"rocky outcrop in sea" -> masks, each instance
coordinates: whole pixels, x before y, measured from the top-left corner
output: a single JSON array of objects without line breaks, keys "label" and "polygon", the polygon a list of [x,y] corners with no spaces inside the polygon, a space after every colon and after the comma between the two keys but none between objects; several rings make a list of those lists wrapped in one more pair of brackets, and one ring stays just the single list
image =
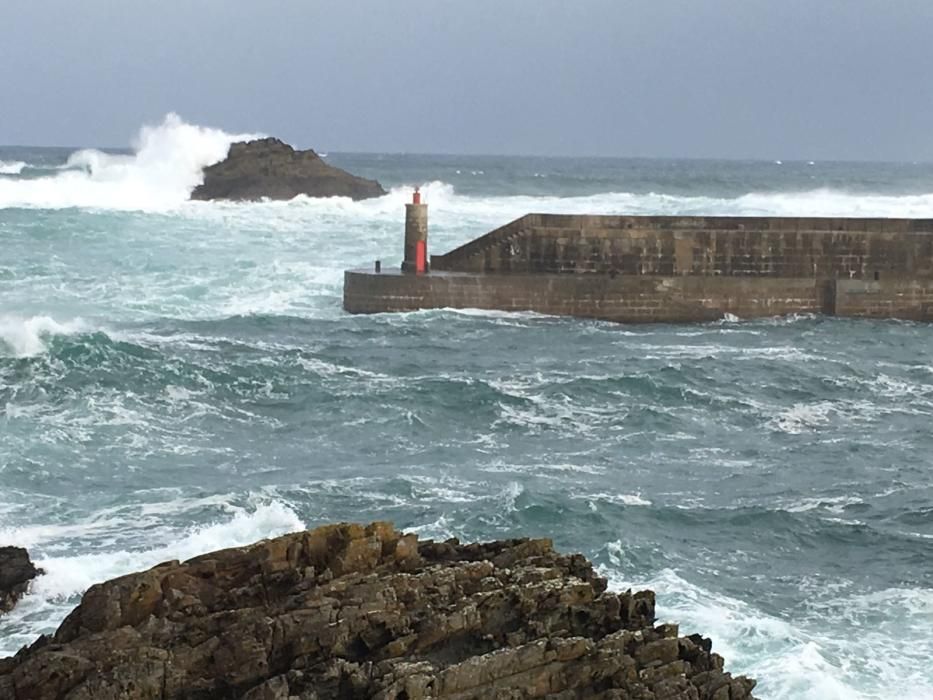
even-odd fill
[{"label": "rocky outcrop in sea", "polygon": [[26,591],[31,580],[43,572],[34,566],[26,550],[20,547],[6,546],[0,548],[0,613],[10,611]]},{"label": "rocky outcrop in sea", "polygon": [[313,150],[298,151],[275,137],[231,144],[227,158],[203,170],[204,180],[191,194],[191,200],[257,200],[262,199],[287,200],[303,194],[312,197],[347,197],[357,200],[381,196],[387,193],[378,182],[358,177],[328,164]]},{"label": "rocky outcrop in sea", "polygon": [[740,700],[751,699],[755,681],[727,673],[709,641],[697,635],[679,636],[676,625],[656,625],[652,591],[612,593],[583,556],[557,554],[548,540],[517,539],[480,544],[422,541],[385,523],[332,525],[201,556],[184,563],[173,561],[92,587],[56,632],[0,663],[0,698],[22,700],[115,700],[119,698],[242,698],[246,700],[312,700],[366,698],[390,700],[490,698]]}]

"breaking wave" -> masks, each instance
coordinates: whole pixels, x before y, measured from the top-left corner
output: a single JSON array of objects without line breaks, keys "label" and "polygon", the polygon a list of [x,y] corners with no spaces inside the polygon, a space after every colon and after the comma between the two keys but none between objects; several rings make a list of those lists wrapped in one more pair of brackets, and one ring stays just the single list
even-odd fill
[{"label": "breaking wave", "polygon": [[189,124],[173,113],[166,116],[159,125],[142,127],[134,142],[133,155],[121,155],[90,149],[74,152],[62,170],[51,176],[26,179],[5,179],[0,182],[0,208],[29,208],[56,209],[76,207],[96,209],[159,211],[173,208],[187,200],[192,189],[201,182],[203,168],[224,158],[233,142],[256,137],[248,134],[233,135],[223,131]]},{"label": "breaking wave", "polygon": [[0,175],[19,175],[27,165],[25,162],[19,161],[8,162],[0,160]]},{"label": "breaking wave", "polygon": [[[6,621],[13,630],[24,630],[23,634],[14,633],[0,640],[0,656],[15,653],[20,645],[32,642],[33,634],[24,631],[29,627],[21,621],[48,616],[60,619],[75,605],[78,597],[94,584],[137,571],[145,570],[162,562],[174,559],[183,561],[208,552],[251,544],[259,540],[305,529],[305,524],[287,504],[272,500],[243,507],[224,502],[210,504],[222,507],[233,516],[165,535],[162,544],[152,548],[76,554],[63,550],[36,557],[36,563],[45,573],[39,577]],[[0,530],[0,542],[41,548],[64,535],[76,535],[76,527],[43,526],[30,528]],[[83,528],[93,531],[98,523],[90,522]]]},{"label": "breaking wave", "polygon": [[[683,634],[698,632],[713,639],[714,650],[726,657],[733,672],[745,673],[759,680],[758,695],[776,700],[866,700],[883,696],[915,700],[932,697],[933,685],[923,666],[931,651],[930,628],[922,612],[930,609],[931,595],[926,589],[888,589],[868,595],[845,595],[817,604],[792,621],[766,613],[750,603],[706,589],[691,582],[672,569],[663,569],[648,581],[630,582],[615,569],[603,570],[616,590],[647,587],[658,594],[660,619],[678,623]],[[873,669],[869,683],[862,674],[865,668]],[[877,627],[880,619],[883,627],[897,628],[895,634]],[[836,626],[827,625],[827,619],[840,621]],[[611,559],[617,544],[609,545]],[[851,639],[860,639],[861,643],[853,644]]]},{"label": "breaking wave", "polygon": [[[432,181],[421,187],[433,209],[460,213],[473,218],[483,216],[501,222],[531,212],[586,214],[590,213],[642,215],[783,216],[914,218],[933,218],[933,194],[911,195],[861,195],[828,189],[782,193],[750,193],[735,197],[688,196],[657,193],[613,192],[571,197],[547,196],[511,196],[483,197],[459,195],[450,184]],[[396,203],[391,200],[380,205],[390,205],[397,211]]]},{"label": "breaking wave", "polygon": [[[735,197],[692,196],[657,193],[606,192],[580,196],[540,195],[492,195],[460,194],[451,183],[434,180],[420,183],[420,188],[435,217],[455,217],[457,221],[499,225],[530,212],[564,213],[569,214],[750,216],[920,218],[933,218],[933,194],[905,195],[863,195],[828,189],[781,193],[749,193]],[[345,198],[316,199],[299,197],[289,202],[266,202],[234,206],[266,208],[270,211],[290,210],[295,214],[355,215],[380,218],[386,216],[397,222],[400,209],[411,197],[411,187],[392,187],[387,196],[355,202]]]},{"label": "breaking wave", "polygon": [[794,191],[751,191],[723,196],[675,193],[661,191],[639,192],[626,191],[624,181],[606,182],[596,179],[585,185],[594,192],[568,194],[559,187],[549,194],[519,183],[490,183],[486,192],[472,187],[461,193],[437,170],[420,172],[413,180],[402,172],[388,177],[389,195],[356,203],[346,198],[311,199],[302,196],[291,201],[214,205],[194,203],[185,207],[192,189],[202,182],[202,168],[224,159],[232,142],[253,138],[258,134],[231,134],[221,130],[189,124],[172,112],[156,125],[143,126],[134,141],[132,155],[113,154],[94,149],[76,150],[60,168],[43,177],[15,178],[31,165],[20,161],[0,162],[0,174],[15,176],[0,178],[0,208],[60,209],[65,208],[158,212],[184,210],[210,217],[213,210],[288,211],[290,215],[344,214],[380,218],[384,215],[397,220],[400,205],[410,197],[410,185],[420,184],[433,212],[486,226],[488,222],[501,223],[529,212],[629,214],[753,216],[757,215],[841,217],[845,216],[933,218],[933,193],[877,194],[839,190],[834,182]]},{"label": "breaking wave", "polygon": [[48,341],[52,336],[61,335],[69,335],[81,332],[87,329],[86,325],[82,319],[75,319],[65,322],[60,322],[48,316],[35,316],[27,318],[7,315],[0,315],[0,356],[11,355],[18,357],[32,356],[48,350]]},{"label": "breaking wave", "polygon": [[[391,190],[385,197],[358,202],[340,198],[250,203],[185,202],[204,164],[221,158],[235,136],[186,124],[173,116],[141,132],[133,156],[87,151],[35,157],[17,150],[3,153],[7,161],[28,161],[22,173],[0,177],[0,207],[85,208],[91,211],[0,211],[4,254],[0,275],[0,543],[26,546],[47,573],[14,611],[0,618],[0,657],[56,627],[90,584],[164,561],[251,542],[320,521],[387,519],[427,537],[473,540],[532,534],[554,537],[562,550],[597,554],[616,586],[655,587],[662,617],[711,636],[731,668],[759,678],[762,698],[931,698],[933,604],[923,564],[933,553],[933,510],[924,459],[933,449],[928,424],[933,411],[933,366],[923,349],[933,342],[933,325],[799,316],[681,326],[628,326],[495,311],[436,310],[365,317],[346,316],[340,306],[342,269],[376,258],[395,266],[401,252],[403,206],[417,181],[431,207],[432,248],[442,252],[530,211],[652,214],[933,216],[933,200],[918,183],[883,194],[855,195],[844,181],[791,184],[801,191],[772,191],[787,184],[762,178],[727,188],[691,189],[659,179],[608,182],[588,172],[573,189],[551,182],[534,189],[488,164],[472,185],[426,160],[374,156],[360,161]],[[109,214],[121,210],[151,210],[159,215]],[[603,545],[619,538],[620,555]]]}]

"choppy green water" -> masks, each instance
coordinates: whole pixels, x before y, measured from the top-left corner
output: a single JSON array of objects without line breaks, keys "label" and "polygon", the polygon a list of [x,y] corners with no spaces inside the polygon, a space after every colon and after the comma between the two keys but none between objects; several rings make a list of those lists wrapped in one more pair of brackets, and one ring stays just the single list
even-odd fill
[{"label": "choppy green water", "polygon": [[[478,538],[541,534],[592,557],[616,586],[649,586],[658,591],[662,616],[711,636],[731,668],[759,677],[761,698],[929,697],[933,692],[933,490],[930,476],[933,404],[933,326],[814,318],[739,320],[696,326],[624,326],[530,315],[443,311],[350,318],[340,310],[342,270],[376,258],[398,263],[404,190],[371,202],[320,201],[235,205],[182,203],[172,176],[132,160],[96,163],[93,172],[51,171],[67,154],[0,150],[0,161],[32,163],[0,181],[0,543],[27,545],[47,572],[14,613],[0,619],[0,651],[9,653],[58,624],[88,584],[153,564],[333,520],[389,519],[424,536]],[[435,251],[446,249],[528,211],[933,215],[933,167],[912,166],[699,163],[334,155],[333,159],[392,186],[425,183]]]}]

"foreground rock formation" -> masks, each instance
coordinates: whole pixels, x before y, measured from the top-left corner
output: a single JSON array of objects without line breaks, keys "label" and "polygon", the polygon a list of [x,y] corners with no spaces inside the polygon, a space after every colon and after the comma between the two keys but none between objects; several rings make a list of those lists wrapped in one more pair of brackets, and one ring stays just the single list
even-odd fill
[{"label": "foreground rock formation", "polygon": [[387,193],[378,182],[358,177],[328,164],[312,150],[298,151],[274,137],[257,140],[232,144],[226,159],[204,169],[204,182],[193,190],[191,198],[197,200],[255,200],[266,198],[277,200],[289,200],[301,194],[313,197],[349,197],[355,200],[381,196]]},{"label": "foreground rock formation", "polygon": [[42,638],[10,659],[0,660],[1,699],[234,698],[257,700],[376,698],[383,700],[506,698],[736,700],[751,698],[754,681],[725,674],[722,657],[710,652],[710,642],[697,635],[679,638],[676,625],[654,626],[654,595],[650,592],[611,594],[583,556],[556,554],[547,540],[514,540],[480,544],[420,542],[382,522],[369,525],[334,525],[202,556],[181,564],[175,561],[92,587],[52,638]]},{"label": "foreground rock formation", "polygon": [[43,572],[36,568],[31,561],[26,550],[22,548],[9,546],[0,548],[0,613],[10,611],[26,591],[30,581]]}]

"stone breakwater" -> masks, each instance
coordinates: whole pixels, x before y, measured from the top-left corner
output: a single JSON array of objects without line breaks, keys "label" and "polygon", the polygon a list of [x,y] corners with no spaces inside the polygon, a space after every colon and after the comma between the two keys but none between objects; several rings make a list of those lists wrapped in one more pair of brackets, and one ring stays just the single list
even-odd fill
[{"label": "stone breakwater", "polygon": [[431,308],[476,308],[573,316],[621,322],[704,322],[733,315],[745,318],[806,314],[933,321],[933,219],[891,219],[780,217],[619,216],[529,214],[443,255],[431,255],[429,274],[389,274],[366,270],[347,270],[344,285],[344,308],[351,313],[397,312]]},{"label": "stone breakwater", "polygon": [[43,572],[33,565],[26,550],[18,547],[0,547],[0,613],[10,611],[26,591],[31,580]]},{"label": "stone breakwater", "polygon": [[656,625],[652,591],[612,593],[583,556],[557,554],[548,540],[517,539],[480,544],[422,541],[385,523],[333,525],[201,556],[184,563],[173,561],[92,587],[56,632],[0,663],[1,700],[156,698],[244,698],[250,700],[357,698],[402,699],[431,698],[468,699],[491,698],[739,700],[751,699],[755,681],[729,675],[708,640],[697,635],[679,636],[676,625]]}]

